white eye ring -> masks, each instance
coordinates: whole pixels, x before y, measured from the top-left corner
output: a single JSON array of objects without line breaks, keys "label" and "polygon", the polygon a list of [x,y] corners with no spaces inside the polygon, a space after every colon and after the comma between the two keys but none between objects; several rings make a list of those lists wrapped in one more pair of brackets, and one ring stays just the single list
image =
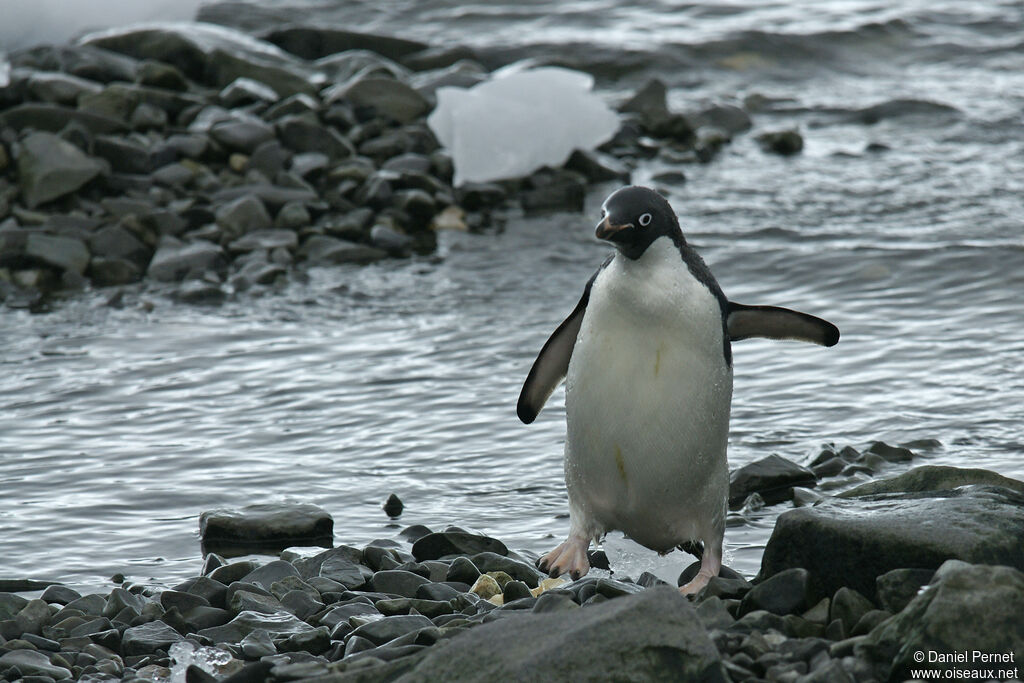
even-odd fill
[{"label": "white eye ring", "polygon": [[639,217],[638,222],[640,226],[644,227],[650,224],[652,220],[652,215],[649,213],[644,213]]}]

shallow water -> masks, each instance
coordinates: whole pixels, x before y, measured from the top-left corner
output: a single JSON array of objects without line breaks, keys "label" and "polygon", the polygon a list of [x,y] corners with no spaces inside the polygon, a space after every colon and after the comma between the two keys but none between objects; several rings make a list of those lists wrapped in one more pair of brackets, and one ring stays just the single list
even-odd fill
[{"label": "shallow water", "polygon": [[[124,309],[106,306],[110,291],[89,292],[46,313],[0,312],[0,538],[4,538],[0,577],[41,577],[99,590],[114,572],[166,585],[199,571],[197,516],[203,510],[260,501],[312,502],[335,516],[337,542],[361,544],[415,522],[437,527],[454,522],[496,535],[518,549],[543,552],[568,529],[561,466],[564,414],[560,389],[535,424],[524,427],[514,415],[517,393],[539,347],[571,308],[607,249],[592,238],[600,202],[611,187],[594,189],[584,215],[510,216],[502,229],[484,235],[444,234],[438,257],[311,271],[309,279],[263,295],[245,294],[216,310],[172,304],[158,289],[126,292]],[[1024,242],[1020,210],[1024,175],[1024,53],[1012,49],[1024,9],[1009,4],[965,11],[956,4],[904,3],[891,7],[839,1],[818,9],[777,2],[682,7],[672,14],[658,13],[663,3],[575,3],[554,19],[530,2],[499,6],[393,2],[387,16],[369,3],[322,10],[331,19],[362,18],[367,29],[422,38],[554,51],[588,33],[612,47],[646,54],[643,68],[603,82],[609,97],[652,72],[675,84],[673,104],[686,109],[712,99],[759,93],[770,97],[770,110],[755,114],[755,131],[741,136],[710,166],[679,165],[662,158],[641,164],[633,181],[681,168],[689,181],[667,189],[684,227],[732,300],[795,307],[833,320],[844,335],[835,349],[751,339],[735,345],[735,388],[729,458],[733,468],[774,452],[799,462],[827,442],[843,445],[939,439],[917,462],[990,468],[1008,476],[1024,477],[1020,426],[1024,420],[1024,308]],[[779,506],[734,519],[726,535],[726,563],[753,575]],[[953,110],[891,117],[869,126],[853,120],[863,107],[912,96],[947,105]],[[795,125],[806,137],[803,155],[789,159],[763,154],[752,135]],[[379,505],[393,491],[407,504],[401,521],[390,523]],[[639,552],[625,569],[635,576],[656,559]],[[658,66],[694,61],[686,74]]]}]

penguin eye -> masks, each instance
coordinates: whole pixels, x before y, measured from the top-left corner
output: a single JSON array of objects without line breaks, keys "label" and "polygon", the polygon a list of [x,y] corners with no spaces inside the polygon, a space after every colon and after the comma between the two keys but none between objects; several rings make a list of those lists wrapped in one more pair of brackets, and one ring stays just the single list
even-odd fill
[{"label": "penguin eye", "polygon": [[644,213],[639,217],[638,222],[640,226],[645,227],[651,223],[652,219],[652,215],[649,213]]}]

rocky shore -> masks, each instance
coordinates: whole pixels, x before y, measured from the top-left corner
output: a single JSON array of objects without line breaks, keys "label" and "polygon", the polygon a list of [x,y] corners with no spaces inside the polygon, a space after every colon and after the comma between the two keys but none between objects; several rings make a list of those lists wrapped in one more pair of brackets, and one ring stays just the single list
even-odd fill
[{"label": "rocky shore", "polygon": [[[607,181],[626,182],[638,161],[660,155],[673,162],[706,162],[734,135],[750,128],[750,117],[739,107],[721,105],[685,114],[668,110],[663,84],[653,80],[619,105],[622,127],[600,150],[575,153],[561,169],[544,168],[525,178],[452,187],[453,163],[426,123],[439,86],[471,86],[485,80],[498,63],[481,64],[469,51],[325,28],[295,27],[256,37],[207,23],[117,30],[85,37],[74,45],[25,48],[0,59],[0,295],[9,307],[40,309],[54,293],[145,282],[164,284],[180,301],[215,304],[239,292],[269,286],[303,265],[362,264],[434,250],[437,230],[485,228],[495,209],[580,211],[588,184]],[[686,180],[680,172],[662,179],[671,186]]]},{"label": "rocky shore", "polygon": [[[8,581],[0,595],[0,678],[14,681],[325,681],[536,680],[881,681],[926,677],[918,670],[956,672],[959,678],[1018,679],[1024,636],[1024,483],[984,470],[922,466],[839,493],[807,495],[805,485],[818,480],[813,470],[774,456],[733,472],[734,493],[746,488],[745,507],[772,499],[795,508],[780,515],[757,577],[744,577],[727,568],[691,601],[653,575],[620,576],[599,550],[591,554],[596,574],[572,582],[539,573],[532,553],[511,551],[501,540],[454,526],[437,532],[416,524],[365,546],[307,547],[332,539],[332,519],[316,506],[268,506],[204,513],[201,520],[203,540],[220,546],[298,543],[265,562],[209,554],[200,574],[170,589],[125,582],[105,595],[82,595],[67,586]],[[864,456],[906,457],[910,449],[874,444]],[[815,467],[841,456],[826,448]],[[397,497],[386,502],[390,515],[401,513]],[[696,569],[696,562],[677,578],[681,586]],[[855,461],[855,448],[841,451]]]}]

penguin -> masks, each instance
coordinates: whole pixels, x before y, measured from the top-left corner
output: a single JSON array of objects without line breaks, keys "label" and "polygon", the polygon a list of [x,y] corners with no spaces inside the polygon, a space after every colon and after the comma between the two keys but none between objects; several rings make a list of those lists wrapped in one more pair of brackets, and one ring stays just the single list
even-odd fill
[{"label": "penguin", "polygon": [[733,385],[731,342],[754,337],[798,340],[828,347],[839,342],[838,327],[812,315],[774,306],[751,306],[729,301],[704,261],[686,240],[668,200],[648,187],[630,186],[615,191],[605,200],[595,236],[616,248],[585,285],[580,301],[544,344],[525,381],[516,407],[520,420],[532,424],[555,388],[565,379],[567,431],[563,470],[569,499],[570,528],[567,540],[539,559],[537,567],[553,576],[568,574],[575,579],[589,572],[588,547],[612,530],[620,530],[641,545],[663,554],[677,547],[700,548],[700,568],[695,578],[680,589],[683,594],[697,593],[721,568],[729,482],[726,452]]}]

